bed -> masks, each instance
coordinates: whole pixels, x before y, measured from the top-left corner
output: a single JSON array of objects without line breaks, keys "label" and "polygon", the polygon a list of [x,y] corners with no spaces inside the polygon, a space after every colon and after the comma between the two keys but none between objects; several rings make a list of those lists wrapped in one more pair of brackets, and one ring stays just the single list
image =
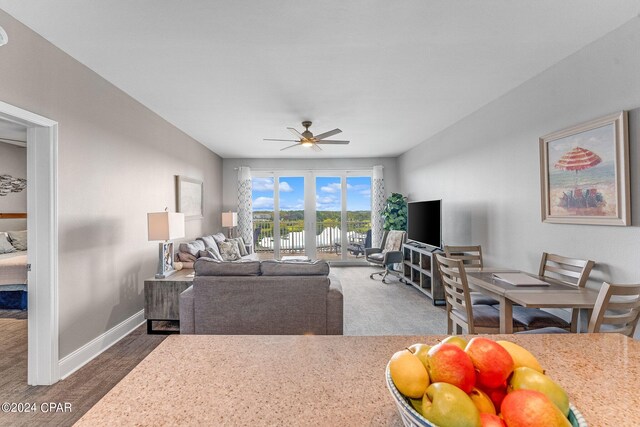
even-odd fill
[{"label": "bed", "polygon": [[18,251],[12,253],[0,254],[0,309],[14,309],[27,310],[27,251]]}]

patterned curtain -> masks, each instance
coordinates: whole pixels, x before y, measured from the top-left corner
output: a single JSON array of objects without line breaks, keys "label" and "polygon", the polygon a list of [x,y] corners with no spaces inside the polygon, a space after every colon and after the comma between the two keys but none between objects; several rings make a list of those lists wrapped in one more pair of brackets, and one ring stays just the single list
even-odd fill
[{"label": "patterned curtain", "polygon": [[383,166],[379,165],[373,167],[372,182],[372,210],[371,214],[372,232],[372,247],[379,247],[381,242],[384,230],[383,229],[384,223],[381,216],[385,206],[386,197],[385,192],[383,174]]},{"label": "patterned curtain", "polygon": [[252,209],[252,182],[250,168],[248,167],[240,167],[238,170],[238,228],[239,236],[248,244],[253,244],[253,232]]}]

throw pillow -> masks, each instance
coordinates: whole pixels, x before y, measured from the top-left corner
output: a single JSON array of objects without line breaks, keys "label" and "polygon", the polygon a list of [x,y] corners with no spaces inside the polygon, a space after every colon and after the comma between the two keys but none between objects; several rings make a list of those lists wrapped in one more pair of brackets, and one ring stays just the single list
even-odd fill
[{"label": "throw pillow", "polygon": [[214,252],[212,248],[208,248],[204,250],[199,252],[199,258],[203,257],[210,258],[216,261],[223,261],[222,257],[218,252]]},{"label": "throw pillow", "polygon": [[225,241],[217,243],[218,244],[223,261],[233,261],[237,260],[241,258],[239,250],[237,246],[237,242],[233,241]]},{"label": "throw pillow", "polygon": [[382,252],[395,251],[399,251],[401,250],[404,237],[404,231],[393,230],[388,232],[386,242]]},{"label": "throw pillow", "polygon": [[19,251],[27,251],[27,231],[25,230],[23,231],[9,231],[8,233],[11,244]]},{"label": "throw pillow", "polygon": [[7,233],[5,232],[0,232],[0,254],[11,253],[16,251],[16,248],[9,242],[9,238]]},{"label": "throw pillow", "polygon": [[189,253],[185,252],[178,252],[178,260],[182,262],[194,262],[198,259],[195,256]]},{"label": "throw pillow", "polygon": [[236,237],[238,238],[229,239],[236,241],[238,244],[239,251],[241,256],[245,256],[248,255],[248,252],[245,245],[244,241],[242,237]]}]

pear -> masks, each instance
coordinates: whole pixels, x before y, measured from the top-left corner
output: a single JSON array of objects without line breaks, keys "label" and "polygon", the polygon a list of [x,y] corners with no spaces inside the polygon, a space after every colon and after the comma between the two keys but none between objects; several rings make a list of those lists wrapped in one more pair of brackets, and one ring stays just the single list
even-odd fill
[{"label": "pear", "polygon": [[508,427],[537,427],[541,426],[550,427],[571,427],[571,424],[566,416],[562,414],[550,399],[542,393],[534,390],[516,390],[507,395],[501,405],[501,415],[503,419]]},{"label": "pear", "polygon": [[423,398],[422,406],[423,410],[423,416],[429,421],[437,426],[458,427],[481,427],[480,413],[469,396],[456,386],[446,383],[434,383],[429,386]]},{"label": "pear", "polygon": [[525,367],[515,369],[509,381],[508,391],[525,390],[534,390],[542,393],[550,399],[566,417],[569,412],[569,400],[565,391],[556,383],[547,376],[533,369]]},{"label": "pear", "polygon": [[408,350],[420,359],[427,370],[428,368],[428,362],[427,355],[432,346],[428,346],[430,345],[420,343],[416,343],[407,348]]},{"label": "pear", "polygon": [[514,369],[520,367],[528,367],[537,371],[544,374],[545,372],[544,370],[535,357],[529,351],[522,347],[514,343],[507,341],[495,341],[500,345],[510,354],[513,360],[514,364]]},{"label": "pear", "polygon": [[443,340],[442,343],[446,343],[455,345],[459,347],[463,350],[465,349],[468,343],[465,339],[459,336],[453,335],[452,335]]},{"label": "pear", "polygon": [[469,394],[470,398],[478,409],[481,414],[486,413],[495,415],[496,411],[495,407],[490,397],[484,392],[478,388],[474,388]]},{"label": "pear", "polygon": [[420,359],[406,349],[396,352],[391,358],[389,364],[390,375],[396,387],[400,393],[407,397],[417,399],[422,398],[429,384],[429,376],[426,369]]}]

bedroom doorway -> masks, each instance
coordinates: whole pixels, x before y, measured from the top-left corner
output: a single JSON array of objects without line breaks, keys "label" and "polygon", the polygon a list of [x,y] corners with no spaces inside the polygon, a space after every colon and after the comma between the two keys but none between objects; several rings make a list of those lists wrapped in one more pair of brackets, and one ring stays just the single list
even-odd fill
[{"label": "bedroom doorway", "polygon": [[26,187],[27,201],[26,218],[28,261],[30,267],[28,271],[27,320],[27,384],[32,385],[49,385],[59,381],[57,274],[58,257],[57,218],[57,122],[0,101],[0,121],[11,124],[26,130]]}]

